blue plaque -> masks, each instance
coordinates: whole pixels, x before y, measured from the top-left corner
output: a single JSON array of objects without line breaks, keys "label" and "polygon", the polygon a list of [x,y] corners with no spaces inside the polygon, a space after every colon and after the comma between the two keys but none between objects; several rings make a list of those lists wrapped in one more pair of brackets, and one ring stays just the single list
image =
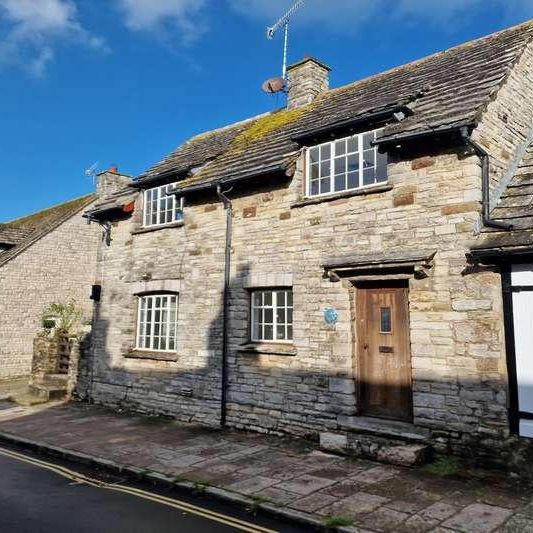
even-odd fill
[{"label": "blue plaque", "polygon": [[324,311],[324,318],[326,323],[332,325],[332,324],[336,324],[338,320],[338,313],[336,309],[332,308],[326,308]]}]

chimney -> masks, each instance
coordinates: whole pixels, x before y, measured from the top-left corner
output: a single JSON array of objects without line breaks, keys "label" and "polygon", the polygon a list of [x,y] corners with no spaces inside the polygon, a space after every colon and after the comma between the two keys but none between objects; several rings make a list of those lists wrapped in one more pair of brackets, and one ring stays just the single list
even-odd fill
[{"label": "chimney", "polygon": [[102,172],[97,175],[97,193],[100,198],[105,198],[131,184],[131,179],[129,176],[121,174],[116,166],[112,166],[107,170]]},{"label": "chimney", "polygon": [[321,93],[329,89],[329,73],[331,69],[326,65],[311,57],[307,57],[297,63],[292,65],[287,68],[288,84],[288,97],[287,108],[292,109],[309,104]]}]

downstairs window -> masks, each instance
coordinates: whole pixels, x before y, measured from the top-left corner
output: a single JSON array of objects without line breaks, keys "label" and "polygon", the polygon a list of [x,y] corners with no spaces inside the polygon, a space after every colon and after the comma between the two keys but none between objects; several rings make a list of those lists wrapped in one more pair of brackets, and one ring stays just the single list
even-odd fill
[{"label": "downstairs window", "polygon": [[278,289],[276,290],[259,290],[251,292],[251,340],[254,342],[292,342],[293,338],[293,294],[292,289]]},{"label": "downstairs window", "polygon": [[142,350],[165,351],[176,351],[176,345],[177,318],[178,308],[178,294],[162,294],[139,296],[139,302],[138,315],[137,338],[136,348]]}]

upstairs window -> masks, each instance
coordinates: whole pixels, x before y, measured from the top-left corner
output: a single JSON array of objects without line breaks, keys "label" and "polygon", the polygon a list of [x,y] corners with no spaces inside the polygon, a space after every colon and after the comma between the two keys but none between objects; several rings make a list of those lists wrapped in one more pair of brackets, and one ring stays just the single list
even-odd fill
[{"label": "upstairs window", "polygon": [[254,342],[291,342],[293,338],[293,292],[289,289],[283,290],[266,290],[252,291],[251,296],[251,340]]},{"label": "upstairs window", "polygon": [[144,192],[144,226],[152,226],[169,224],[178,221],[182,220],[183,216],[182,206],[175,195],[167,195],[172,187],[172,184],[149,189]]},{"label": "upstairs window", "polygon": [[176,350],[176,337],[178,305],[178,294],[158,294],[156,295],[148,295],[139,297],[139,301],[137,331],[137,349],[143,350],[164,351],[170,352]]},{"label": "upstairs window", "polygon": [[375,140],[378,129],[325,143],[307,149],[307,196],[316,196],[356,189],[376,184],[387,180],[387,155],[378,152],[377,148],[370,143]]}]

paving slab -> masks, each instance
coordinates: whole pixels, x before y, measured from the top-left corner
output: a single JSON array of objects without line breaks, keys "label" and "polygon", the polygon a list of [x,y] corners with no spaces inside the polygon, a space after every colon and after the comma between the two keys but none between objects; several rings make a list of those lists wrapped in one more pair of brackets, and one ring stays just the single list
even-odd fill
[{"label": "paving slab", "polygon": [[484,504],[472,504],[442,524],[445,527],[466,532],[490,532],[496,530],[496,528],[504,523],[512,514],[511,510],[500,507],[492,506]]},{"label": "paving slab", "polygon": [[7,407],[0,411],[0,433],[10,434],[13,439],[24,439],[43,444],[54,449],[64,449],[105,462],[113,461],[126,467],[157,472],[172,479],[203,483],[227,497],[268,501],[272,508],[299,516],[312,517],[318,524],[330,517],[344,517],[353,520],[352,531],[415,533],[487,532],[494,531],[508,533],[533,531],[533,485],[500,476],[468,471],[459,477],[439,477],[420,467],[409,468],[386,465],[363,459],[344,458],[317,451],[312,443],[293,438],[281,438],[116,413],[99,407],[72,403],[35,408]]}]

